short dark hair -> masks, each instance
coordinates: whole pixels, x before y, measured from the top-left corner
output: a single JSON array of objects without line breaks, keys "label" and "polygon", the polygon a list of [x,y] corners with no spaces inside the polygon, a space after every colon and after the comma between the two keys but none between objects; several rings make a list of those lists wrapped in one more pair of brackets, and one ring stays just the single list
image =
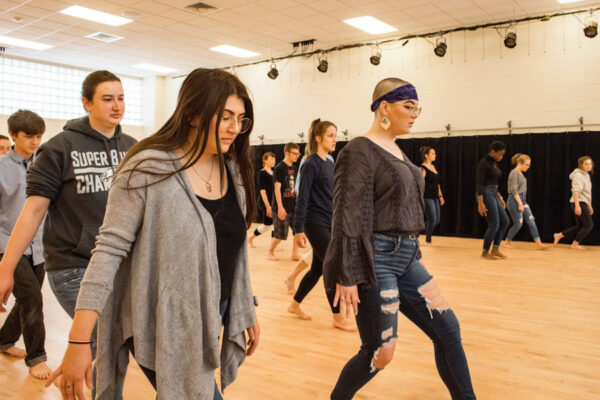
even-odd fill
[{"label": "short dark hair", "polygon": [[488,151],[490,152],[493,151],[497,152],[499,151],[506,150],[506,145],[501,141],[494,141],[490,143]]},{"label": "short dark hair", "polygon": [[46,129],[44,120],[37,114],[29,110],[18,110],[8,118],[8,128],[11,135],[18,135],[19,132],[23,132],[27,135],[37,135],[45,132]]},{"label": "short dark hair", "polygon": [[263,163],[269,158],[271,157],[276,158],[276,155],[272,152],[267,152],[263,154],[262,159]]},{"label": "short dark hair", "polygon": [[9,138],[7,136],[1,135],[0,136],[0,140],[9,140]]},{"label": "short dark hair", "polygon": [[106,70],[101,70],[90,73],[84,80],[82,86],[82,97],[86,98],[87,100],[92,101],[95,93],[95,91],[98,85],[105,82],[121,81],[116,75]]},{"label": "short dark hair", "polygon": [[293,142],[288,142],[285,146],[284,148],[284,152],[288,152],[293,149],[299,149],[299,145]]}]

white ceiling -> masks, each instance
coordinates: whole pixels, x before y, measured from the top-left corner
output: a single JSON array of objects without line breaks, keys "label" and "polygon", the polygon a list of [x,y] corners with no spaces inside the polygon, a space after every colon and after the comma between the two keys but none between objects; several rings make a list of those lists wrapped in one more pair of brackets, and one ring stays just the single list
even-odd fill
[{"label": "white ceiling", "polygon": [[[556,0],[281,0],[204,0],[220,10],[204,15],[183,8],[200,0],[0,0],[0,35],[35,41],[56,46],[43,52],[8,46],[6,55],[92,69],[102,68],[130,76],[147,76],[152,74],[133,68],[134,64],[145,62],[175,68],[182,74],[200,66],[209,67],[225,66],[289,54],[292,49],[291,42],[316,39],[315,49],[339,45],[433,31],[551,13],[600,5],[599,1],[584,1],[563,5]],[[75,4],[118,15],[125,11],[133,11],[140,15],[131,23],[116,28],[64,15],[57,12]],[[363,15],[371,15],[397,28],[394,35],[370,35],[345,24],[342,20]],[[260,56],[250,59],[241,59],[213,52],[208,48],[222,44],[227,44],[258,52]],[[124,39],[108,44],[85,38],[85,36],[99,31],[120,36]],[[20,24],[13,21],[13,17],[22,17]]]}]

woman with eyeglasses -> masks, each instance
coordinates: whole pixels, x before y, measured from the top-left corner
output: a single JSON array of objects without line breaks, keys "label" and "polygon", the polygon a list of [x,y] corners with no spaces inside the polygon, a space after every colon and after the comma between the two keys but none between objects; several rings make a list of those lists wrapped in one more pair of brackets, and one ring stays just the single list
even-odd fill
[{"label": "woman with eyeglasses", "polygon": [[526,200],[527,194],[527,180],[523,174],[529,170],[531,163],[531,158],[526,154],[516,153],[511,159],[511,163],[516,167],[509,173],[508,182],[508,194],[507,209],[511,217],[513,224],[508,231],[505,246],[512,249],[512,241],[523,225],[525,223],[539,250],[544,250],[551,247],[542,243],[533,214]]},{"label": "woman with eyeglasses", "polygon": [[343,367],[330,399],[350,399],[392,360],[397,338],[398,311],[402,313],[433,340],[437,368],[453,399],[475,399],[466,358],[461,342],[459,323],[436,283],[420,261],[418,234],[423,228],[424,206],[423,202],[424,180],[420,169],[411,163],[395,141],[396,136],[408,134],[421,111],[415,86],[396,78],[388,78],[379,82],[375,88],[371,108],[375,115],[371,127],[365,134],[350,141],[339,154],[335,171],[334,204],[331,241],[325,258],[324,277],[326,288],[335,290],[334,305],[339,304],[341,313],[354,312],[362,343],[359,352]]},{"label": "woman with eyeglasses", "polygon": [[500,141],[494,141],[489,145],[488,154],[479,161],[476,172],[476,187],[477,193],[478,211],[480,215],[486,218],[488,226],[484,236],[483,250],[480,257],[488,259],[507,258],[499,249],[509,224],[509,220],[506,210],[506,204],[502,196],[498,190],[498,181],[502,173],[498,164],[503,158],[506,151],[506,147],[504,143]]},{"label": "woman with eyeglasses", "polygon": [[[82,282],[68,346],[61,365],[46,384],[61,376],[57,384],[66,399],[83,399],[83,382],[91,384],[91,355],[89,341],[94,324],[99,318],[96,393],[96,399],[112,399],[111,393],[123,380],[130,352],[155,388],[159,399],[222,399],[214,378],[215,369],[219,366],[222,390],[235,379],[239,365],[257,348],[260,330],[256,319],[248,269],[246,231],[255,210],[253,174],[249,152],[249,136],[252,124],[253,107],[245,86],[233,75],[222,70],[196,69],[183,82],[174,113],[158,131],[132,148],[118,168],[109,195],[106,213],[87,272]],[[221,349],[218,339],[224,324]]]}]

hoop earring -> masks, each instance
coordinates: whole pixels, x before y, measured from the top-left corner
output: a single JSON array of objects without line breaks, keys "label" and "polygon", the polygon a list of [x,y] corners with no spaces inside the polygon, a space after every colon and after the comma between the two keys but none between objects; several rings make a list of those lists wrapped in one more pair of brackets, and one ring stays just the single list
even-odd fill
[{"label": "hoop earring", "polygon": [[383,117],[385,118],[380,122],[381,126],[384,130],[388,130],[391,125],[391,123],[387,117]]}]

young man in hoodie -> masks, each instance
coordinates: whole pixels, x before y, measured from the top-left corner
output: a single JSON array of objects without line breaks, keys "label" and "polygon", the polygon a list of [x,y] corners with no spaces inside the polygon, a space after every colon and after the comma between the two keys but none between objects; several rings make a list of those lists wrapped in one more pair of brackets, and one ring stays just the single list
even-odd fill
[{"label": "young man in hoodie", "polygon": [[[36,160],[27,174],[27,200],[7,245],[4,256],[0,263],[0,301],[5,304],[13,288],[13,270],[48,211],[43,237],[45,264],[50,286],[64,310],[73,318],[80,283],[87,267],[99,228],[103,220],[110,186],[114,172],[123,156],[136,140],[122,132],[120,124],[125,110],[123,89],[119,77],[107,71],[95,71],[86,77],[82,86],[82,103],[89,116],[67,122],[63,131],[42,145],[37,153]],[[95,355],[95,335],[91,351]],[[71,342],[78,338],[68,337]],[[0,312],[5,308],[0,303]]]},{"label": "young man in hoodie", "polygon": [[[16,301],[14,306],[0,329],[0,352],[16,358],[25,358],[25,363],[29,368],[30,375],[38,379],[48,379],[52,370],[46,365],[45,332],[41,287],[45,276],[41,229],[38,229],[19,260],[14,271],[14,293]],[[33,161],[35,152],[40,145],[42,136],[45,131],[45,122],[40,116],[30,110],[19,110],[7,118],[9,133],[13,139],[14,145],[5,156],[0,157],[0,259],[2,259],[10,235],[26,200],[26,174]],[[25,350],[19,348],[14,345],[22,334],[25,345]]]},{"label": "young man in hoodie", "polygon": [[575,236],[574,240],[572,243],[571,248],[578,250],[585,250],[585,247],[580,244],[593,228],[593,223],[592,216],[594,212],[592,205],[592,185],[590,175],[593,171],[593,162],[590,156],[583,156],[578,159],[578,168],[574,169],[570,175],[572,196],[570,200],[571,207],[575,215],[576,225],[561,232],[554,234],[554,244],[556,245],[562,238]]}]

